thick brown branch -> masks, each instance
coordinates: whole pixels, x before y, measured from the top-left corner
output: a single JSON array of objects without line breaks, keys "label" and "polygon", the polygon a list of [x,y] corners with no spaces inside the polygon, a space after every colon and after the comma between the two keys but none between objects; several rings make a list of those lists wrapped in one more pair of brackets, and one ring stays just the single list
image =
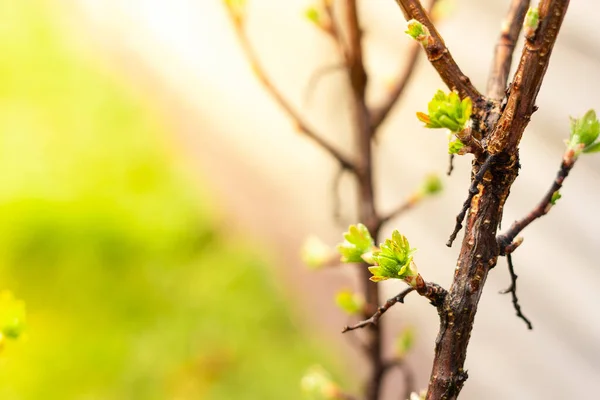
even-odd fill
[{"label": "thick brown branch", "polygon": [[[506,107],[492,132],[484,131],[483,140],[488,143],[487,149],[490,155],[498,155],[479,187],[479,193],[471,201],[471,211],[467,217],[466,230],[453,281],[440,312],[440,330],[436,340],[435,355],[427,395],[427,400],[453,400],[457,398],[468,376],[464,369],[467,349],[478,305],[489,270],[496,264],[499,250],[496,240],[496,233],[504,205],[518,172],[518,146],[524,130],[534,109],[534,103],[548,65],[549,57],[568,6],[569,0],[542,0],[539,7],[540,24],[535,34],[527,39],[523,53]],[[474,168],[473,175],[479,171]]]},{"label": "thick brown branch", "polygon": [[521,31],[525,16],[530,4],[530,0],[512,0],[508,13],[502,25],[501,34],[496,46],[491,70],[488,81],[487,92],[488,97],[495,100],[499,100],[504,97],[516,42]]},{"label": "thick brown branch", "polygon": [[530,321],[522,312],[516,292],[517,292],[517,286],[516,282],[518,277],[514,271],[514,267],[512,262],[512,258],[511,254],[507,254],[506,258],[508,263],[509,272],[511,277],[511,285],[505,290],[500,293],[504,294],[511,293],[512,301],[517,316],[523,320],[526,324],[528,329],[530,330],[534,329]]},{"label": "thick brown branch", "polygon": [[294,122],[299,130],[338,161],[343,168],[354,171],[356,167],[353,161],[328,142],[311,127],[296,110],[269,78],[260,61],[244,30],[244,23],[232,9],[228,8],[231,19],[243,51],[251,66],[256,76],[263,86],[271,95],[274,99],[285,111]]},{"label": "thick brown branch", "polygon": [[512,243],[519,233],[535,220],[547,214],[552,207],[552,200],[555,193],[561,189],[564,181],[575,164],[576,159],[573,150],[568,150],[565,154],[559,170],[551,186],[537,206],[526,216],[522,219],[514,222],[507,232],[498,236],[497,240],[499,247],[500,255],[509,254],[516,248]]},{"label": "thick brown branch", "polygon": [[495,154],[505,151],[512,154],[516,152],[523,133],[535,109],[535,102],[549,63],[552,50],[569,4],[569,0],[542,0],[539,4],[539,25],[533,36],[526,37],[525,44],[518,68],[515,74],[506,106],[488,141],[488,153]]},{"label": "thick brown branch", "polygon": [[460,69],[453,58],[440,35],[433,24],[428,15],[418,0],[395,0],[404,12],[406,20],[415,19],[427,27],[432,37],[432,43],[424,47],[429,60],[447,86],[452,90],[456,90],[459,94],[461,98],[467,97],[471,98],[476,108],[482,108],[485,103],[485,99],[473,85],[470,80]]}]

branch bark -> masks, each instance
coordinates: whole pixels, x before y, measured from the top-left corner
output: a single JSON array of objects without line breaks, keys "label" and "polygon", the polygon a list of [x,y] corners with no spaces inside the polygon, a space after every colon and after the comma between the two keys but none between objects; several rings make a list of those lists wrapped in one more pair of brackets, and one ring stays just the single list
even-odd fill
[{"label": "branch bark", "polygon": [[[549,62],[551,52],[568,6],[569,0],[542,0],[539,5],[540,23],[535,34],[527,39],[507,104],[492,132],[483,132],[487,143],[487,152],[498,157],[478,185],[478,192],[472,199],[464,237],[453,281],[440,314],[440,330],[436,341],[434,361],[427,396],[428,400],[453,399],[457,398],[468,376],[464,368],[466,353],[478,304],[489,270],[496,264],[499,250],[496,240],[496,232],[502,216],[503,207],[513,182],[518,173],[518,145],[532,113],[537,95]],[[474,161],[474,177],[485,160],[480,157]]]},{"label": "branch bark", "polygon": [[476,108],[482,108],[486,102],[483,96],[473,85],[470,80],[461,70],[453,58],[444,41],[435,27],[421,4],[419,0],[395,0],[401,8],[407,21],[414,18],[428,28],[433,40],[433,44],[426,46],[425,50],[429,60],[447,86],[452,90],[456,90],[459,94],[461,98],[468,97],[472,99],[473,103]]}]

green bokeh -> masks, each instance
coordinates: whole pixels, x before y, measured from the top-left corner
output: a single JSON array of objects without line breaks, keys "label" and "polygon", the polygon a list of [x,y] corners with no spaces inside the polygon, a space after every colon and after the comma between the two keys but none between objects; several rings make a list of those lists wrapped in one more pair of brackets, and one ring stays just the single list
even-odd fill
[{"label": "green bokeh", "polygon": [[263,263],[255,255],[222,235],[208,205],[172,162],[175,156],[164,150],[170,136],[163,124],[147,110],[144,104],[85,57],[65,44],[64,33],[54,25],[51,11],[42,0],[2,1],[0,33],[0,289],[8,288],[28,306],[26,336],[7,344],[0,355],[0,399],[237,399],[298,399],[300,376],[311,363],[323,363],[324,356],[298,327]]}]

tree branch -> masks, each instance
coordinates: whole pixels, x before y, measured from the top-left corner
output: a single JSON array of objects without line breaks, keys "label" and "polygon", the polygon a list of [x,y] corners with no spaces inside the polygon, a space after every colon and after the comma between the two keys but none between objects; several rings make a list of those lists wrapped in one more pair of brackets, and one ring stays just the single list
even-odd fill
[{"label": "tree branch", "polygon": [[351,326],[347,326],[341,331],[344,333],[371,325],[377,325],[378,322],[382,315],[394,305],[397,303],[403,303],[406,296],[416,289],[412,287],[408,287],[397,295],[387,300],[382,306],[378,307],[377,311],[369,318]]},{"label": "tree branch", "polygon": [[518,276],[514,271],[514,267],[512,262],[512,258],[511,254],[507,254],[506,256],[508,264],[508,267],[511,278],[511,285],[505,290],[499,293],[504,294],[511,293],[513,306],[516,312],[516,315],[523,320],[526,324],[528,329],[531,330],[533,329],[532,325],[529,319],[522,313],[518,298],[516,293],[517,289],[516,283]]},{"label": "tree branch", "polygon": [[299,130],[338,161],[343,168],[354,171],[356,167],[353,161],[328,142],[309,125],[282,94],[278,88],[273,83],[264,69],[253,47],[249,41],[244,29],[244,22],[230,7],[226,7],[230,16],[242,49],[256,76],[266,90],[273,98],[285,111],[294,122]]},{"label": "tree branch", "polygon": [[[373,132],[375,134],[378,128],[384,121],[394,106],[398,101],[404,92],[407,85],[410,81],[416,68],[418,57],[420,53],[419,44],[416,42],[412,42],[406,56],[406,62],[403,70],[396,79],[392,88],[389,92],[388,97],[384,100],[382,105],[375,109],[372,113],[371,123]],[[437,1],[438,0],[432,0],[429,5],[428,11],[430,14]]]},{"label": "tree branch", "polygon": [[472,84],[470,80],[460,69],[453,58],[440,35],[433,24],[428,15],[418,0],[395,0],[401,8],[405,16],[406,20],[415,19],[427,27],[433,40],[431,44],[424,47],[426,53],[430,62],[436,70],[446,85],[452,90],[456,90],[459,94],[461,98],[468,97],[472,99],[473,103],[476,108],[482,108],[486,101],[482,95]]},{"label": "tree branch", "polygon": [[531,0],[512,0],[510,8],[502,25],[501,34],[496,46],[491,70],[488,81],[487,91],[488,97],[498,101],[504,97],[516,42],[521,31],[526,14]]},{"label": "tree branch", "polygon": [[491,154],[506,152],[510,154],[515,154],[523,133],[535,109],[535,102],[549,63],[553,47],[569,4],[569,0],[541,0],[539,4],[539,25],[533,35],[527,36],[520,62],[514,77],[506,106],[489,138],[487,151]]},{"label": "tree branch", "polygon": [[535,220],[547,214],[553,206],[552,201],[554,194],[561,189],[564,181],[573,167],[576,161],[573,150],[567,150],[564,156],[559,170],[551,186],[537,206],[526,216],[520,220],[514,222],[507,232],[497,236],[498,247],[501,255],[509,254],[521,243],[517,241],[515,246],[513,242],[519,233]]}]

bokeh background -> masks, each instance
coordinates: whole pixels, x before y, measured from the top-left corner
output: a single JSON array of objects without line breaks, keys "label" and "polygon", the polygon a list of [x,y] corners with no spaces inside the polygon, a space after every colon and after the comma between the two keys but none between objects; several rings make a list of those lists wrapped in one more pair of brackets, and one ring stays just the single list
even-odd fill
[{"label": "bokeh background", "polygon": [[[302,399],[298,382],[309,365],[322,364],[352,392],[365,371],[355,348],[338,334],[346,320],[332,302],[336,289],[356,285],[353,268],[310,273],[299,263],[299,247],[307,234],[316,234],[332,245],[339,241],[342,227],[333,220],[335,163],[297,132],[253,77],[243,57],[220,0],[19,0],[0,3],[0,289],[9,289],[28,305],[26,336],[7,344],[0,355],[0,399]],[[564,186],[563,197],[554,211],[524,232],[525,242],[514,257],[519,275],[519,295],[525,312],[535,325],[530,333],[515,316],[508,297],[496,294],[510,282],[502,261],[490,277],[476,322],[467,362],[470,376],[463,399],[552,399],[585,398],[600,389],[600,329],[597,250],[600,227],[597,205],[600,200],[600,157],[583,157]],[[595,29],[598,6],[590,0],[572,3],[538,102],[539,108],[524,138],[521,155],[523,167],[505,210],[505,225],[529,211],[550,185],[559,164],[568,132],[568,118],[600,105],[600,33]],[[307,84],[314,69],[337,63],[334,47],[302,17],[307,0],[256,0],[248,3],[249,33],[271,75],[288,97],[334,141],[351,151],[348,92],[343,74],[333,72],[307,93]],[[377,147],[378,202],[388,210],[412,192],[426,174],[446,171],[445,137],[423,130],[415,117],[442,83],[423,61],[410,88],[384,128]],[[469,161],[460,159],[444,193],[386,226],[386,233],[398,227],[418,249],[417,261],[425,278],[449,286],[458,248],[444,247],[469,181]],[[494,44],[508,1],[456,1],[440,29],[458,62],[478,87],[484,88]],[[388,81],[400,72],[407,43],[401,14],[392,0],[361,1],[368,69],[374,73],[369,94],[372,103],[384,97]],[[422,299],[412,298],[386,316],[389,341],[400,328],[413,325],[418,333],[416,347],[409,356],[420,388],[426,386],[437,328],[437,315]],[[340,210],[343,221],[354,223],[352,181],[343,178],[339,192],[345,203]],[[383,282],[385,295],[393,295],[402,286]]]}]

